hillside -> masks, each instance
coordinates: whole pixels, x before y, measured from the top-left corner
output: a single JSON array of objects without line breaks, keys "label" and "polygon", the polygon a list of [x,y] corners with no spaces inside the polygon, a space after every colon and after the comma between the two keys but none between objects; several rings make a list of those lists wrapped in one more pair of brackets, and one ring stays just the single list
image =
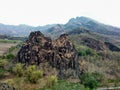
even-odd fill
[{"label": "hillside", "polygon": [[[120,85],[120,64],[119,66],[120,60],[120,52],[118,47],[108,42],[105,42],[102,37],[95,33],[94,33],[82,28],[81,28],[73,30],[67,34],[63,34],[58,38],[54,40],[50,39],[52,38],[47,37],[39,31],[31,32],[29,36],[25,42],[20,45],[15,46],[10,48],[8,53],[0,56],[0,89],[17,90],[15,89],[26,90],[38,90],[36,89],[43,90],[69,90],[89,90],[96,89],[99,85],[99,87],[104,86],[104,87],[113,86],[115,85],[118,86]],[[17,53],[17,55],[13,53],[13,52]],[[111,48],[112,45],[112,50]]]},{"label": "hillside", "polygon": [[[115,40],[108,38],[106,40],[106,37],[101,35],[102,34],[94,33],[86,29],[82,28],[78,28],[73,30],[72,30],[69,32],[68,33],[72,42],[73,42],[78,52],[80,62],[81,68],[84,68],[82,69],[86,70],[91,73],[92,72],[98,72],[104,74],[106,76],[106,80],[108,77],[109,79],[118,78],[119,80],[120,76],[119,78],[120,72],[119,68],[120,54],[120,48],[114,43],[113,43]],[[113,71],[114,69],[114,73]]]},{"label": "hillside", "polygon": [[98,48],[102,47],[100,48],[104,47],[103,50],[105,50],[109,49],[113,51],[120,51],[119,44],[117,43],[120,43],[120,42],[119,42],[116,40],[109,37],[104,36],[101,34],[96,33],[88,30],[84,28],[77,28],[72,30],[68,32],[67,32],[69,36],[70,34],[71,39],[75,42],[76,42],[77,45],[80,45],[84,43],[84,45],[86,45],[90,47],[91,48],[95,49],[95,46],[97,48],[98,46]]}]

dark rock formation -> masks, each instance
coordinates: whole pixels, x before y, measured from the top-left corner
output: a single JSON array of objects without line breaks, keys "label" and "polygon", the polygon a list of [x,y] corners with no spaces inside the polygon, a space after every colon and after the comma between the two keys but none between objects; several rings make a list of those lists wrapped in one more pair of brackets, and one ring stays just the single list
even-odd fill
[{"label": "dark rock formation", "polygon": [[105,45],[112,51],[120,51],[120,48],[109,42],[105,42]]},{"label": "dark rock formation", "polygon": [[120,50],[120,48],[109,42],[100,41],[93,38],[83,37],[82,37],[79,39],[83,42],[81,43],[85,43],[83,44],[95,50],[100,51],[108,50],[113,51],[119,52]]},{"label": "dark rock formation", "polygon": [[0,90],[17,90],[15,88],[11,86],[6,83],[1,83],[0,81]]},{"label": "dark rock formation", "polygon": [[[57,39],[53,41],[49,38],[45,37],[40,31],[35,31],[37,32],[31,32],[29,37],[27,41],[23,44],[19,52],[18,53],[17,57],[17,61],[25,64],[26,65],[34,64],[39,65],[42,63],[47,62],[49,62],[50,65],[58,70],[58,75],[61,77],[65,77],[68,75],[65,73],[70,72],[71,75],[78,75],[79,71],[79,64],[77,60],[77,53],[74,47],[74,46],[70,40],[67,34],[64,34],[62,35]],[[68,71],[69,70],[71,71]]]},{"label": "dark rock formation", "polygon": [[84,44],[89,47],[95,50],[100,51],[108,50],[108,49],[104,43],[104,42],[99,41],[92,38],[88,38],[84,37],[86,38],[82,38],[82,41],[84,41]]}]

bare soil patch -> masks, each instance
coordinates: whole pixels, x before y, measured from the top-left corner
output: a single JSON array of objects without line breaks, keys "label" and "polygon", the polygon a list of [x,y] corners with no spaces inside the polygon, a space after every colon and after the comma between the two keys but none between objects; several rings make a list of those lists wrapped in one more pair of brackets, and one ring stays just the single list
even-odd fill
[{"label": "bare soil patch", "polygon": [[2,55],[7,52],[10,47],[18,45],[15,43],[0,43],[0,55]]}]

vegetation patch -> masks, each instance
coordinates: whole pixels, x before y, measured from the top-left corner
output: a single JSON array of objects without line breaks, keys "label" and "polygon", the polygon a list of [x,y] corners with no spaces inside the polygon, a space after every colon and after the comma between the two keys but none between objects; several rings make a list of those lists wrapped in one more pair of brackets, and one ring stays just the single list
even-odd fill
[{"label": "vegetation patch", "polygon": [[23,64],[19,63],[15,65],[15,68],[14,66],[12,70],[13,72],[13,73],[19,77],[23,76],[24,75]]},{"label": "vegetation patch", "polygon": [[26,71],[26,75],[25,75],[27,80],[32,83],[37,83],[39,79],[43,77],[43,71],[39,70],[37,70],[35,65],[31,65],[33,66],[29,66]]}]

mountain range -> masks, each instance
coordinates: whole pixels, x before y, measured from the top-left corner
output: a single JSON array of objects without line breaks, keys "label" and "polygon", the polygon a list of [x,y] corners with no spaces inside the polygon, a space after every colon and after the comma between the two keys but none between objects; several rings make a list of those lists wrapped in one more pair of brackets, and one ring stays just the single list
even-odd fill
[{"label": "mountain range", "polygon": [[90,18],[81,16],[82,17],[78,17],[70,19],[67,23],[63,25],[64,24],[54,24],[42,26],[37,26],[37,27],[25,25],[24,24],[16,25],[10,25],[0,24],[0,33],[3,34],[17,36],[28,36],[29,32],[39,30],[37,31],[41,31],[45,33],[58,33],[63,32],[61,33],[66,32],[72,30],[76,28],[80,28],[80,27],[88,29],[88,30],[102,34],[109,35],[114,35],[119,36],[120,34],[120,28],[108,25],[103,24]]},{"label": "mountain range", "polygon": [[19,37],[17,36],[21,37],[28,36],[31,31],[40,31],[46,35],[47,36],[49,36],[53,38],[59,37],[59,36],[64,33],[73,34],[71,33],[76,34],[74,33],[79,34],[80,32],[84,32],[88,33],[89,32],[95,34],[90,36],[95,36],[95,38],[100,37],[104,38],[104,40],[109,41],[116,44],[120,45],[120,28],[104,24],[92,19],[87,17],[81,16],[82,17],[78,17],[70,19],[66,24],[53,24],[42,26],[37,26],[37,27],[25,25],[24,24],[18,25],[10,25],[0,24],[0,34],[6,35],[8,36],[12,36]]}]

